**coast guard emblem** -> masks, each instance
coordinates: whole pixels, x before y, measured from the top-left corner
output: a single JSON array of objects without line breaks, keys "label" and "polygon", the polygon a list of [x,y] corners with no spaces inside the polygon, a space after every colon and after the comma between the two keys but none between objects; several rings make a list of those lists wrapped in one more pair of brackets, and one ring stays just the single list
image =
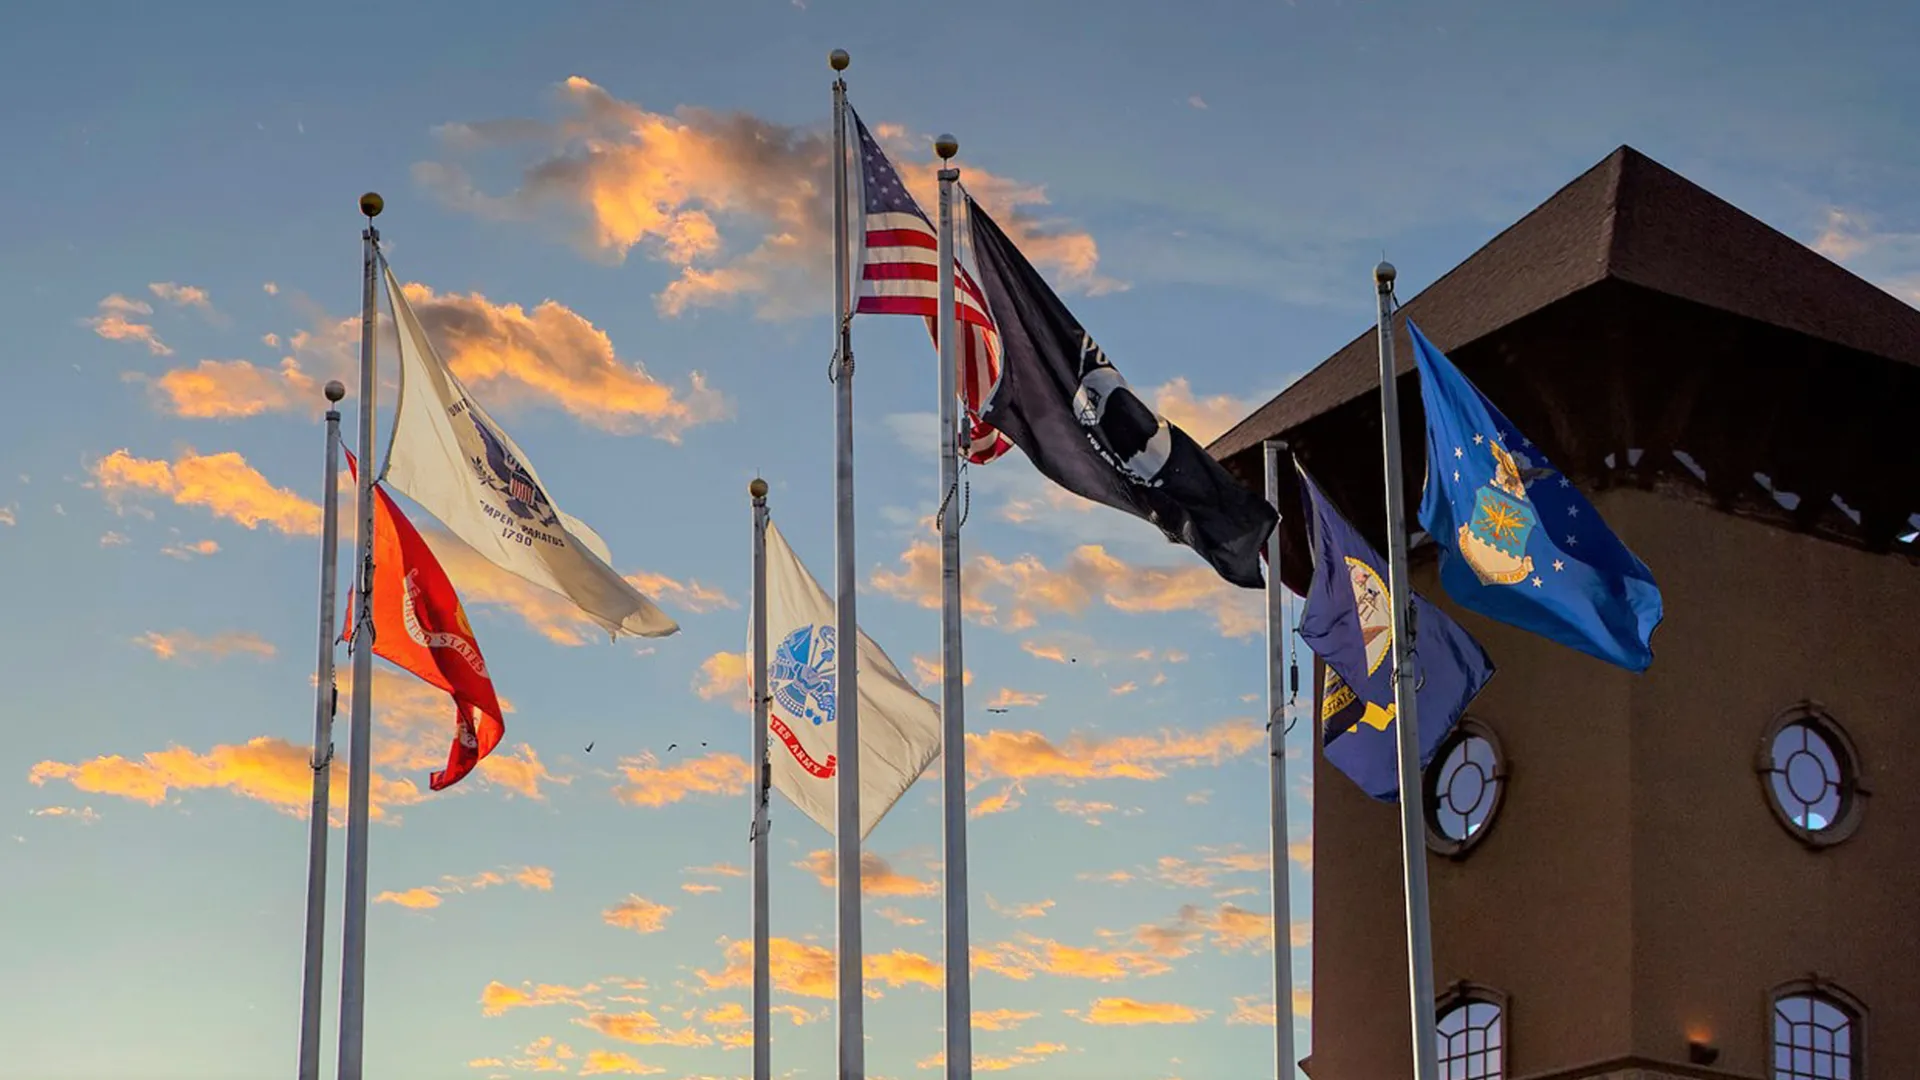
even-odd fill
[{"label": "coast guard emblem", "polygon": [[552,527],[558,523],[558,518],[544,492],[534,480],[531,474],[508,449],[503,440],[470,408],[466,413],[483,442],[484,457],[475,457],[470,460],[479,479],[491,489],[505,497],[508,509],[518,517],[543,527]]},{"label": "coast guard emblem", "polygon": [[1527,497],[1522,468],[1509,452],[1490,440],[1488,444],[1497,468],[1490,484],[1480,487],[1472,520],[1458,529],[1459,551],[1482,585],[1514,585],[1527,579],[1533,572],[1533,560],[1526,553],[1527,541],[1539,520]]}]

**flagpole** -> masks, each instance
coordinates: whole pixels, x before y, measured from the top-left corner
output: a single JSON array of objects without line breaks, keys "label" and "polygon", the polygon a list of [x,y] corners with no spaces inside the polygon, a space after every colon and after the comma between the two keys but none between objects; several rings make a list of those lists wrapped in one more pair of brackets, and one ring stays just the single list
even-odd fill
[{"label": "flagpole", "polygon": [[319,1080],[322,976],[329,828],[330,767],[332,759],[332,723],[337,699],[334,672],[337,577],[338,502],[337,488],[341,417],[337,407],[347,390],[338,380],[327,382],[323,392],[330,405],[325,415],[326,451],[319,603],[320,627],[316,679],[316,710],[310,766],[313,773],[298,1080]]},{"label": "flagpole", "polygon": [[752,749],[754,784],[751,836],[752,852],[752,880],[753,968],[752,979],[753,1080],[770,1080],[770,940],[768,894],[768,802],[771,779],[767,740],[770,698],[766,683],[768,667],[766,532],[768,520],[766,481],[756,478],[749,485],[753,511],[751,631],[753,660],[752,677],[754,723]]},{"label": "flagpole", "polygon": [[934,146],[944,165],[939,172],[938,281],[939,410],[941,439],[939,469],[941,491],[942,647],[943,791],[946,1075],[951,1080],[971,1078],[970,940],[967,857],[965,728],[959,507],[954,503],[958,494],[962,430],[958,417],[956,355],[960,327],[956,309],[953,197],[960,170],[949,166],[959,147],[955,137],[942,134]]},{"label": "flagpole", "polygon": [[[864,1080],[863,968],[860,854],[862,837],[860,816],[855,533],[853,498],[853,358],[851,336],[846,138],[846,83],[838,76],[833,85],[834,141],[833,149],[836,354],[833,371],[836,393],[836,640],[836,843],[838,1035],[839,1080]],[[830,54],[830,67],[843,73],[851,61],[846,51],[837,49]]]},{"label": "flagpole", "polygon": [[[1290,870],[1287,850],[1289,834],[1286,781],[1285,711],[1286,691],[1281,670],[1288,629],[1284,624],[1280,521],[1267,539],[1268,567],[1266,595],[1268,660],[1268,737],[1270,760],[1270,864],[1276,1022],[1276,1080],[1295,1080],[1296,1072],[1294,1017],[1292,1005],[1292,980]],[[1286,442],[1270,440],[1264,443],[1266,497],[1284,521],[1280,505],[1281,454],[1287,450]]]},{"label": "flagpole", "polygon": [[368,862],[367,857],[370,791],[370,755],[372,648],[376,631],[372,615],[374,505],[373,488],[376,423],[376,274],[379,234],[371,222],[383,209],[383,199],[373,192],[361,196],[360,207],[368,222],[363,234],[364,266],[359,410],[359,467],[357,471],[358,552],[357,611],[353,624],[348,817],[345,859],[345,885],[339,1027],[338,1080],[362,1080]]},{"label": "flagpole", "polygon": [[1420,748],[1411,639],[1417,628],[1412,626],[1394,344],[1392,300],[1396,269],[1383,261],[1374,270],[1378,301],[1378,329],[1386,496],[1389,585],[1393,629],[1392,640],[1403,868],[1405,889],[1414,1080],[1438,1080],[1430,922],[1420,762]]}]

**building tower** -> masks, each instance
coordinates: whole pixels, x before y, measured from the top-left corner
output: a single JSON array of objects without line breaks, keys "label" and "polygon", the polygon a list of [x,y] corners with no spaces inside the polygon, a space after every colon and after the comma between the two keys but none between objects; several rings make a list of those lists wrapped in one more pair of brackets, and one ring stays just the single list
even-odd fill
[{"label": "building tower", "polygon": [[[1484,643],[1499,671],[1426,773],[1431,909],[1444,1077],[1515,1080],[1876,1080],[1920,1076],[1920,542],[1920,313],[1635,151],[1622,147],[1453,269],[1401,309],[1588,495],[1612,528],[1652,569],[1666,597],[1652,670],[1639,677],[1455,606],[1438,585],[1434,547],[1416,534],[1412,584]],[[1321,758],[1315,767],[1313,1042],[1306,1068],[1314,1080],[1385,1080],[1411,1073],[1397,811],[1370,800]],[[1385,550],[1376,342],[1369,330],[1219,439],[1210,450],[1251,486],[1261,485],[1261,441],[1286,438],[1349,519]],[[1411,510],[1424,481],[1424,418],[1407,338],[1399,334],[1405,484]],[[1303,591],[1311,572],[1294,477],[1282,477],[1284,580]]]}]

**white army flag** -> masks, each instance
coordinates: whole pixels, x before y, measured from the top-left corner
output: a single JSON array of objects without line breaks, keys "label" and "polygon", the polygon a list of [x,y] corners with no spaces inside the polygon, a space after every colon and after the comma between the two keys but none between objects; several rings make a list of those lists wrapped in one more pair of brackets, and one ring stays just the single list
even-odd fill
[{"label": "white army flag", "polygon": [[609,566],[612,558],[604,541],[583,523],[562,512],[552,501],[532,464],[438,357],[402,292],[399,282],[383,261],[386,287],[397,325],[402,378],[394,430],[383,478],[445,524],[454,534],[500,568],[564,596],[611,633],[658,637],[677,632],[677,624]]},{"label": "white army flag", "polygon": [[[830,833],[835,830],[837,774],[836,683],[838,649],[835,604],[805,568],[774,524],[767,527],[767,628],[769,648],[769,756],[773,786]],[[941,751],[941,722],[937,705],[917,693],[880,648],[862,631],[858,643],[861,833],[863,839]]]}]

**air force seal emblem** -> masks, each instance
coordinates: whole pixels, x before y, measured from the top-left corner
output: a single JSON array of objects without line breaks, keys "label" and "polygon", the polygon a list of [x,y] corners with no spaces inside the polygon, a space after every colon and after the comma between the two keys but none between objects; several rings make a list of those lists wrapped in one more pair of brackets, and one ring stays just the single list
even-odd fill
[{"label": "air force seal emblem", "polygon": [[793,631],[779,645],[768,667],[772,702],[784,715],[770,715],[769,727],[810,775],[824,779],[835,775],[836,756],[829,754],[824,763],[816,760],[803,745],[789,723],[804,723],[816,730],[834,722],[836,713],[837,633],[832,625],[809,625]]},{"label": "air force seal emblem", "polygon": [[471,463],[479,479],[491,489],[505,497],[508,509],[523,521],[543,527],[552,527],[558,523],[558,517],[544,492],[535,481],[532,475],[509,450],[505,443],[472,408],[465,411],[483,442],[484,456],[471,458]]},{"label": "air force seal emblem", "polygon": [[1527,542],[1539,519],[1528,500],[1523,470],[1512,454],[1489,439],[1488,443],[1497,468],[1490,483],[1479,488],[1472,520],[1458,529],[1459,552],[1483,585],[1513,585],[1525,580],[1533,573],[1533,560],[1526,553]]}]

